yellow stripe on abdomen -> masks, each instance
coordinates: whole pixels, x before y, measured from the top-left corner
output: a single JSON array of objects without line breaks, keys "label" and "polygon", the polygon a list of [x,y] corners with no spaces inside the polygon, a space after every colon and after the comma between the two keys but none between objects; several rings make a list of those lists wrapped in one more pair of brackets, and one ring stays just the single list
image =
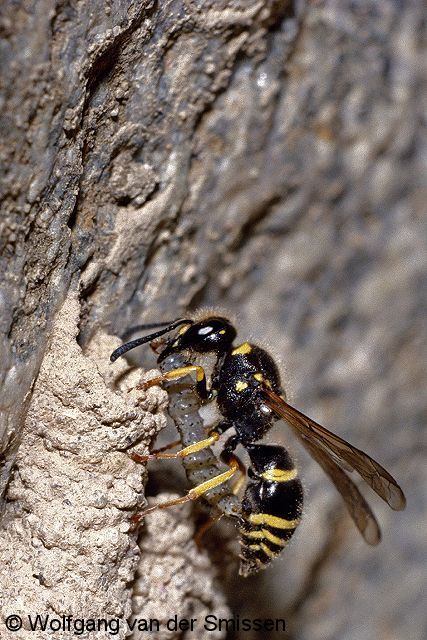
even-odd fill
[{"label": "yellow stripe on abdomen", "polygon": [[265,539],[269,541],[278,546],[284,547],[288,542],[288,540],[281,539],[281,538],[275,535],[267,529],[264,528],[260,530],[243,531],[243,535],[249,538],[263,540],[261,539]]},{"label": "yellow stripe on abdomen", "polygon": [[261,477],[265,480],[275,482],[288,482],[297,478],[298,477],[298,473],[296,468],[289,470],[285,470],[276,468],[272,469],[266,471],[261,474]]},{"label": "yellow stripe on abdomen", "polygon": [[299,519],[289,520],[268,514],[264,513],[253,513],[249,515],[248,520],[251,524],[256,525],[267,525],[279,529],[295,529],[299,523]]}]

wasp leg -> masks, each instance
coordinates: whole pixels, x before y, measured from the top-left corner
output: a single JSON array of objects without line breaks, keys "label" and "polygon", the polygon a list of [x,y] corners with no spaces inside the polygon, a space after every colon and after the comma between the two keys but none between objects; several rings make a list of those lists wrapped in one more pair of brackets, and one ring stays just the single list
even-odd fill
[{"label": "wasp leg", "polygon": [[186,457],[186,456],[197,452],[214,444],[219,439],[220,434],[213,430],[208,438],[205,439],[188,446],[183,449],[173,453],[164,453],[164,451],[180,443],[180,441],[176,441],[160,449],[154,451],[150,454],[144,455],[133,453],[129,455],[135,462],[142,463],[152,460],[163,459],[178,459]]},{"label": "wasp leg", "polygon": [[[219,512],[215,515],[211,515],[198,529],[194,537],[196,545],[200,548],[202,539],[206,532],[217,522],[223,517],[224,513]],[[230,454],[234,459],[238,465],[238,471],[240,472],[240,476],[237,480],[232,486],[232,493],[236,496],[239,492],[246,479],[246,468],[242,461],[234,454]],[[230,459],[229,457],[227,463],[224,459],[225,464],[229,464]]]},{"label": "wasp leg", "polygon": [[191,501],[197,500],[210,490],[222,484],[234,476],[234,475],[239,469],[239,461],[235,457],[230,457],[228,464],[230,468],[222,474],[210,479],[191,489],[185,496],[162,503],[157,504],[132,517],[131,520],[135,525],[142,520],[147,515],[158,509],[164,509]]},{"label": "wasp leg", "polygon": [[238,494],[246,479],[247,471],[245,466],[242,461],[238,458],[234,452],[234,450],[239,443],[239,439],[235,436],[231,436],[226,442],[222,451],[220,455],[221,460],[226,464],[229,465],[229,460],[233,459],[237,461],[239,466],[240,476],[234,484],[232,488],[234,494]]},{"label": "wasp leg", "polygon": [[134,388],[145,390],[151,387],[151,386],[160,385],[161,382],[169,380],[174,380],[185,377],[193,373],[196,373],[196,390],[200,398],[205,401],[211,398],[211,393],[207,388],[205,371],[204,371],[203,367],[196,365],[189,365],[184,367],[180,367],[149,380],[139,384]]},{"label": "wasp leg", "polygon": [[[160,448],[153,450],[150,455],[154,455],[161,453],[177,446],[181,443],[181,440],[176,440]],[[136,462],[139,463],[144,463],[149,459],[149,455],[143,455],[133,452],[128,455]]]},{"label": "wasp leg", "polygon": [[215,515],[211,515],[203,524],[198,527],[197,531],[194,536],[194,540],[198,548],[202,548],[202,539],[207,531],[217,522],[222,518],[224,514],[219,512]]},{"label": "wasp leg", "polygon": [[237,495],[240,491],[245,482],[246,478],[247,471],[245,465],[238,459],[239,463],[239,466],[240,476],[232,486],[232,488],[233,494]]}]

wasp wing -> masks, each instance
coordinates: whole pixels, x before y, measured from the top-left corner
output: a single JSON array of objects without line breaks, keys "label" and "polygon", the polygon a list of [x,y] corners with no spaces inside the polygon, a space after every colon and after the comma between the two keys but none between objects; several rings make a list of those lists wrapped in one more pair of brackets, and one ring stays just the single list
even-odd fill
[{"label": "wasp wing", "polygon": [[304,443],[309,440],[311,445],[324,453],[330,453],[334,459],[342,460],[360,475],[379,496],[394,510],[401,510],[405,508],[406,504],[405,496],[394,478],[377,462],[367,454],[352,445],[306,416],[283,400],[279,395],[264,387],[263,391],[268,406],[291,426]]},{"label": "wasp wing", "polygon": [[361,533],[366,542],[371,545],[377,545],[381,539],[381,534],[379,526],[373,512],[355,484],[327,453],[315,445],[309,440],[302,437],[301,441],[310,454],[322,468],[332,481],[344,500],[349,513],[355,524]]},{"label": "wasp wing", "polygon": [[[332,459],[335,463],[337,465],[342,469],[350,473],[354,471],[353,467],[346,462],[341,458],[340,458],[329,449],[323,445],[320,441],[316,441],[316,448],[322,449],[324,453],[326,453],[330,459]],[[298,433],[298,438],[304,445],[307,440]]]}]

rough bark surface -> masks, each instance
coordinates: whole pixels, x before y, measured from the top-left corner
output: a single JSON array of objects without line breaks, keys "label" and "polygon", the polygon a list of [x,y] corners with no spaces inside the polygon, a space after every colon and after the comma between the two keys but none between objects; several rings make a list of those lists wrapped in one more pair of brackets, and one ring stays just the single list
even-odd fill
[{"label": "rough bark surface", "polygon": [[[101,337],[100,329],[119,336],[131,324],[172,318],[197,305],[220,305],[238,317],[241,337],[267,344],[283,364],[295,401],[302,410],[374,455],[399,479],[409,498],[405,514],[390,513],[375,501],[385,538],[380,548],[366,549],[354,534],[327,480],[302,455],[299,464],[307,488],[306,517],[288,553],[271,571],[248,581],[229,577],[223,581],[231,610],[247,617],[286,617],[289,638],[420,638],[427,621],[422,603],[425,464],[422,459],[425,374],[422,335],[425,258],[422,228],[425,139],[420,128],[426,82],[422,74],[423,4],[420,0],[326,0],[319,2],[263,0],[79,1],[30,0],[1,3],[2,176],[0,338],[2,489],[5,498],[3,527],[14,539],[13,553],[28,560],[9,569],[13,584],[0,577],[1,588],[17,598],[16,612],[44,606],[59,612],[66,586],[83,577],[77,551],[99,534],[98,556],[88,555],[87,591],[74,594],[87,615],[98,607],[126,618],[130,610],[136,549],[133,535],[125,529],[142,491],[140,473],[120,450],[137,432],[146,446],[159,425],[158,398],[136,407],[136,398],[120,396],[103,364],[118,339]],[[226,611],[224,597],[203,552],[194,549],[189,512],[177,510],[149,522],[133,609],[161,613],[167,616],[164,601],[185,612]],[[68,418],[49,435],[43,425],[64,409],[63,391],[71,398]],[[72,309],[54,359],[52,350],[66,297]],[[58,577],[38,566],[58,548]],[[64,510],[64,476],[76,491],[72,509]],[[75,363],[80,377],[66,379],[61,363]],[[102,398],[99,408],[86,406],[84,389]],[[111,583],[105,592],[97,590],[101,565]],[[106,459],[95,473],[91,466],[103,447]],[[93,421],[83,428],[79,418],[94,409]],[[284,429],[277,429],[271,438],[288,444]],[[1,537],[2,560],[12,550]],[[109,487],[108,475],[117,477],[117,486]],[[108,504],[95,504],[97,497],[108,497]],[[235,575],[233,562],[223,574]],[[84,385],[74,390],[71,379]]]}]

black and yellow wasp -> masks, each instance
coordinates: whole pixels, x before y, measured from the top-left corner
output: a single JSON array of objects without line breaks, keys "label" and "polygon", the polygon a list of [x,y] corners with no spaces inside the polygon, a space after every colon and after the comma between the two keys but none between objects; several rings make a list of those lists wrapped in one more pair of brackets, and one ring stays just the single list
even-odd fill
[{"label": "black and yellow wasp", "polygon": [[[276,420],[284,418],[309,452],[329,476],[341,495],[354,522],[366,541],[373,546],[380,541],[380,529],[372,510],[346,471],[356,471],[379,496],[394,510],[404,509],[406,503],[404,494],[395,480],[382,466],[369,456],[315,422],[287,403],[281,384],[279,372],[273,359],[265,350],[247,341],[235,347],[236,330],[228,319],[217,315],[194,319],[179,319],[173,322],[145,326],[145,328],[164,327],[155,333],[127,342],[114,351],[110,358],[112,362],[131,349],[148,342],[158,354],[158,363],[163,374],[138,386],[142,388],[181,379],[196,374],[195,391],[203,404],[215,399],[221,416],[220,422],[200,439],[187,438],[184,448],[174,453],[163,453],[167,447],[148,456],[132,455],[139,463],[154,458],[182,458],[198,468],[201,481],[184,496],[152,507],[135,517],[136,522],[155,509],[168,507],[205,496],[225,514],[236,518],[240,535],[241,560],[240,573],[246,577],[265,567],[283,550],[299,523],[302,515],[303,492],[296,468],[288,452],[281,446],[258,444]],[[234,452],[239,444],[247,450],[250,461],[246,490],[236,510],[236,493],[229,489],[221,494],[221,503],[215,491],[239,472],[245,474],[245,467]],[[230,469],[212,477],[212,462],[202,463],[198,456],[218,440],[222,434],[233,428],[235,433],[224,444],[220,458]],[[213,356],[214,362],[209,386],[201,361],[208,355]],[[172,337],[162,337],[173,331]]]}]

